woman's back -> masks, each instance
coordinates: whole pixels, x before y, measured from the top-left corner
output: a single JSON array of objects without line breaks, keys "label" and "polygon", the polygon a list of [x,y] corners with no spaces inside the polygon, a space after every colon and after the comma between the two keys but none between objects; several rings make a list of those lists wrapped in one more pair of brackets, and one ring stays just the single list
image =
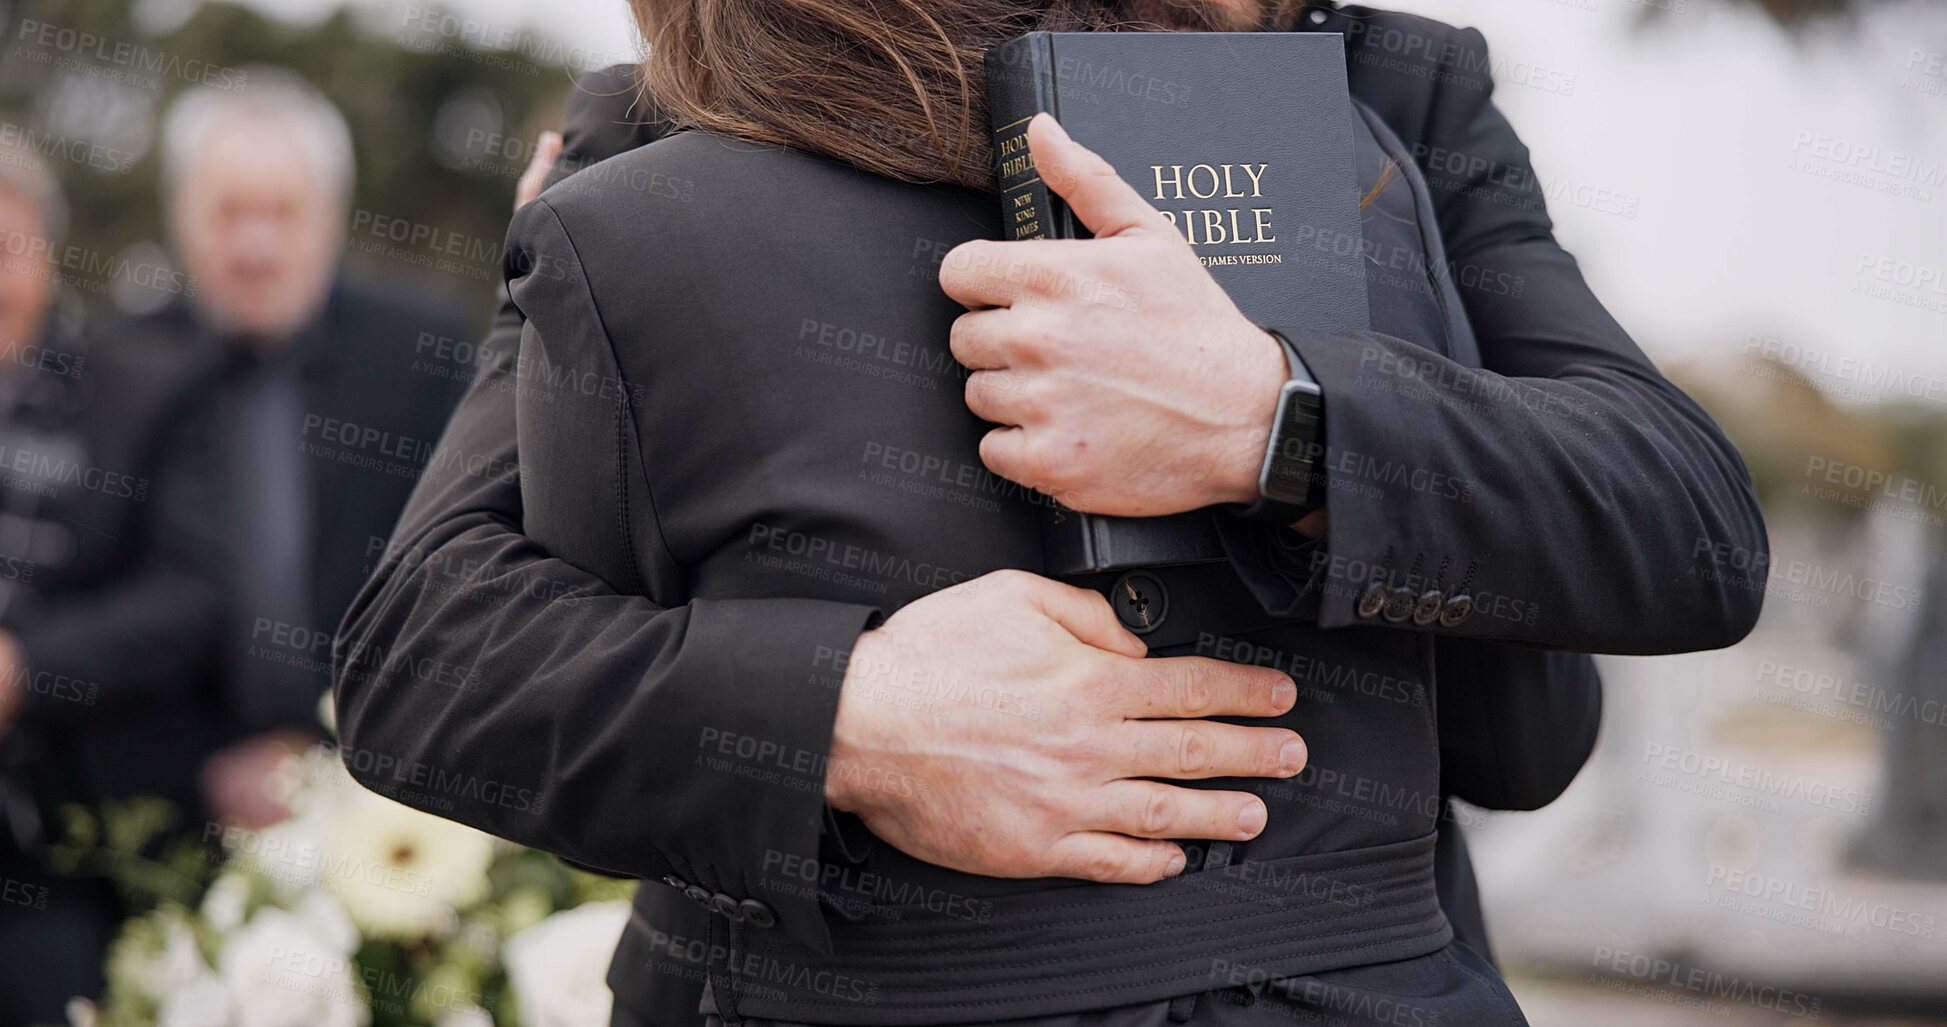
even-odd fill
[{"label": "woman's back", "polygon": [[[1324,544],[1252,555],[1300,598],[1275,604],[1295,620],[1259,631],[1212,630],[1150,651],[1270,665],[1297,680],[1298,706],[1272,723],[1302,732],[1312,760],[1297,780],[1208,781],[1263,797],[1270,823],[1249,843],[1185,843],[1192,862],[1179,878],[1139,887],[974,876],[910,858],[830,807],[938,812],[965,847],[932,851],[946,865],[1013,827],[1022,774],[996,764],[970,789],[882,747],[895,772],[839,755],[847,795],[824,791],[841,689],[932,715],[946,747],[977,725],[989,751],[1033,762],[990,724],[1038,741],[1078,721],[1034,700],[1063,692],[1061,674],[1023,674],[1022,590],[929,587],[995,565],[1033,566],[1033,500],[1012,515],[981,508],[974,422],[942,350],[954,315],[931,271],[951,244],[997,228],[981,195],[891,184],[827,161],[692,135],[586,172],[519,218],[510,285],[526,316],[519,376],[497,371],[472,392],[382,567],[348,619],[338,687],[348,766],[369,786],[592,866],[644,880],[609,978],[624,1008],[650,1010],[705,982],[727,1014],[822,1024],[956,1024],[1124,1006],[1128,1022],[1161,1022],[1144,1001],[1269,980],[1288,997],[1258,1018],[1352,1014],[1339,999],[1373,997],[1365,1011],[1465,1023],[1519,1022],[1492,973],[1458,963],[1432,898],[1429,837],[1439,805],[1432,712],[1434,643],[1494,638],[1570,650],[1725,644],[1756,608],[1730,586],[1677,587],[1701,537],[1762,554],[1763,538],[1736,455],[1601,310],[1551,233],[1526,152],[1494,107],[1480,37],[1418,19],[1317,5],[1305,24],[1347,33],[1353,90],[1405,138],[1368,119],[1389,152],[1361,151],[1361,182],[1375,183],[1364,229],[1374,333],[1307,339],[1329,393],[1331,534]],[[938,636],[909,648],[929,677],[877,675],[871,647],[901,630],[877,614],[949,610],[968,591],[965,612],[916,621]],[[394,651],[478,668],[472,686],[451,693],[371,672]],[[1484,601],[1462,630],[1416,623],[1410,597],[1427,580]],[[773,62],[704,61],[693,81],[719,84],[725,68],[808,89],[827,78],[782,76]],[[1426,488],[1429,469],[1488,489],[1458,496]],[[491,495],[513,476],[489,472],[518,460],[524,505]],[[1173,592],[1164,633],[1203,605]],[[747,21],[739,5],[669,5]],[[1464,678],[1443,699],[1478,703]],[[1131,681],[1158,661],[1126,661]]]},{"label": "woman's back", "polygon": [[[582,485],[614,479],[614,446],[588,444],[613,435],[615,403],[626,402],[654,522],[634,522],[634,557],[646,582],[669,582],[681,594],[648,588],[660,603],[742,595],[800,595],[893,607],[1000,567],[1039,569],[1035,508],[1048,500],[984,469],[977,450],[986,427],[963,402],[964,371],[947,349],[949,326],[962,309],[940,291],[937,276],[942,258],[959,242],[998,234],[993,198],[960,189],[901,184],[819,157],[691,130],[594,166],[548,192],[514,237],[543,241],[533,276],[513,288],[533,327],[524,341],[520,445],[528,531],[553,553],[599,565],[611,558],[584,536],[597,526]],[[600,325],[550,323],[589,311],[573,279],[584,276]]]},{"label": "woman's back", "polygon": [[[783,597],[894,609],[999,568],[1039,569],[1041,496],[984,469],[978,449],[988,425],[968,411],[947,338],[961,308],[939,290],[939,264],[958,243],[1000,234],[994,198],[954,187],[901,184],[825,158],[688,131],[584,170],[521,212],[513,228],[511,294],[527,319],[517,411],[526,534],[550,553],[668,608]],[[1149,637],[1152,655],[1197,655],[1289,667],[1301,684],[1298,707],[1272,723],[1300,730],[1318,758],[1295,784],[1222,778],[1184,783],[1214,789],[1255,788],[1271,808],[1270,826],[1251,843],[1194,843],[1189,873],[1138,889],[1058,878],[1002,879],[958,872],[877,842],[848,853],[830,833],[801,851],[775,851],[741,895],[799,892],[829,904],[830,953],[816,952],[785,931],[742,928],[755,967],[739,985],[744,1014],[847,1023],[948,1023],[1026,1011],[1171,996],[1219,959],[1285,976],[1365,961],[1421,956],[1449,939],[1432,883],[1433,826],[1440,806],[1428,638],[1404,633],[1326,632],[1307,619],[1270,624],[1238,580],[1220,565],[1177,602],[1179,619],[1208,629]],[[757,776],[786,788],[819,786],[825,753],[791,752],[754,737],[701,739],[692,774]],[[893,702],[974,703],[1036,721],[1052,714],[1033,694],[994,694],[964,681],[888,681],[879,689]],[[843,654],[805,654],[803,679],[744,682],[784,703],[840,682]],[[654,932],[631,928],[616,965],[649,957]],[[871,996],[829,991],[832,980],[865,981]],[[650,883],[638,904],[682,895]],[[1226,623],[1218,611],[1249,608],[1251,623]],[[951,989],[936,982],[942,964],[959,970]]]}]

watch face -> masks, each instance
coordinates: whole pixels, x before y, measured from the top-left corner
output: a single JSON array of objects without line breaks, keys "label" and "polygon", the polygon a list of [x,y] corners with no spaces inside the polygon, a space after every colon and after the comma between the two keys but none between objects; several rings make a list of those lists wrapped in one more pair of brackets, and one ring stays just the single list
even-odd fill
[{"label": "watch face", "polygon": [[1278,502],[1302,505],[1309,499],[1312,481],[1309,464],[1298,464],[1285,461],[1274,462],[1272,471],[1265,476],[1261,484],[1261,490],[1264,496]]},{"label": "watch face", "polygon": [[1265,497],[1281,502],[1302,505],[1309,499],[1313,486],[1313,470],[1320,456],[1318,441],[1322,404],[1315,386],[1305,387],[1305,383],[1292,382],[1288,384],[1280,404],[1278,417],[1260,481],[1260,491]]}]

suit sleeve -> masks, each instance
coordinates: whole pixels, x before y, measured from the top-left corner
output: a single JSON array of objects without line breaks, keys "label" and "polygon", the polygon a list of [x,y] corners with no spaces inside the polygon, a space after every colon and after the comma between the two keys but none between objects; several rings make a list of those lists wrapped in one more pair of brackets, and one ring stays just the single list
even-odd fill
[{"label": "suit sleeve", "polygon": [[[1291,338],[1324,390],[1328,536],[1309,558],[1321,626],[1367,624],[1580,651],[1647,654],[1717,648],[1738,642],[1756,622],[1764,590],[1734,568],[1762,567],[1769,549],[1744,463],[1707,414],[1662,375],[1592,294],[1572,257],[1556,242],[1527,150],[1492,102],[1485,41],[1467,29],[1439,81],[1420,155],[1456,282],[1475,333],[1484,366],[1471,368],[1401,339],[1381,334],[1294,333]],[[1441,615],[1412,617],[1410,600],[1421,596]]]},{"label": "suit sleeve", "polygon": [[1558,799],[1585,764],[1595,744],[1601,720],[1602,696],[1599,672],[1589,655],[1468,639],[1441,639],[1435,643],[1436,678],[1442,689],[1438,709],[1442,794],[1458,797],[1487,810],[1536,810]]},{"label": "suit sleeve", "polygon": [[563,148],[545,183],[550,187],[593,164],[661,138],[674,128],[672,120],[642,85],[638,64],[617,64],[580,77],[569,95],[563,130]]},{"label": "suit sleeve", "polygon": [[[334,664],[338,719],[348,770],[372,789],[523,844],[614,873],[651,879],[669,876],[736,899],[758,898],[774,910],[778,928],[819,949],[829,945],[818,900],[768,868],[787,857],[815,861],[826,816],[823,785],[843,655],[879,615],[870,607],[800,598],[654,602],[556,557],[523,533],[519,478],[524,473],[563,485],[557,469],[523,467],[518,449],[516,393],[528,388],[515,352],[526,349],[577,362],[614,359],[565,234],[544,199],[521,211],[510,239],[510,253],[536,256],[509,276],[515,306],[501,311],[490,350],[495,361],[464,399],[395,532],[393,546],[341,626]],[[396,669],[429,664],[457,667],[456,686]],[[629,529],[588,480],[589,502],[620,536]],[[589,448],[615,444],[623,423],[587,442]],[[454,782],[448,794],[428,794],[421,777]]]}]

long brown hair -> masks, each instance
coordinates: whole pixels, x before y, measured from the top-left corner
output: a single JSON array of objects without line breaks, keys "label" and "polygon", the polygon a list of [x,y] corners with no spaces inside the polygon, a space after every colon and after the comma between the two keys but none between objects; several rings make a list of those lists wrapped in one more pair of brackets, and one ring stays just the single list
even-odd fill
[{"label": "long brown hair", "polygon": [[[832,156],[878,174],[912,182],[948,182],[981,189],[994,188],[982,59],[987,48],[1030,30],[1132,30],[1237,28],[1235,9],[1209,0],[629,0],[649,49],[644,86],[676,123]],[[1251,20],[1282,18],[1303,4],[1295,0],[1264,0]]]}]

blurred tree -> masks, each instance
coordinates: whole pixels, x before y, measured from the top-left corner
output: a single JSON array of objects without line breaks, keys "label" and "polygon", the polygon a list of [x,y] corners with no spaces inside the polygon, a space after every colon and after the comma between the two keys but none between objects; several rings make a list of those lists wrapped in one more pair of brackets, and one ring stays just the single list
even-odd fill
[{"label": "blurred tree", "polygon": [[1815,18],[1853,14],[1882,0],[1737,0],[1760,8],[1782,23],[1799,23]]},{"label": "blurred tree", "polygon": [[1643,18],[1650,19],[1682,14],[1698,3],[1738,5],[1758,8],[1782,25],[1796,29],[1807,29],[1836,20],[1850,19],[1874,7],[1889,6],[1910,0],[1633,0],[1643,5]]},{"label": "blurred tree", "polygon": [[[307,77],[341,107],[354,135],[359,173],[354,211],[409,222],[415,232],[404,241],[388,236],[377,253],[352,258],[391,276],[421,277],[484,303],[498,281],[498,243],[506,229],[512,191],[537,128],[554,121],[575,70],[564,63],[577,54],[546,40],[447,18],[436,6],[415,4],[358,13],[344,9],[313,25],[291,25],[235,3],[182,0],[0,0],[0,129],[45,155],[63,181],[74,213],[68,241],[99,262],[164,238],[157,180],[160,119],[175,95],[199,83],[246,88],[248,64],[284,65]],[[107,292],[97,283],[83,281],[79,292]],[[445,255],[444,274],[425,269]]]},{"label": "blurred tree", "polygon": [[[196,81],[230,81],[241,66],[260,62],[290,66],[313,80],[345,110],[358,144],[359,182],[356,206],[372,215],[406,219],[445,240],[458,238],[471,263],[447,277],[470,292],[487,293],[498,273],[481,258],[503,234],[509,195],[535,129],[554,114],[570,79],[572,51],[503,27],[449,18],[434,4],[367,5],[362,15],[345,7],[314,26],[280,22],[239,3],[187,0],[0,0],[0,127],[23,127],[55,157],[76,211],[70,241],[105,258],[162,238],[156,187],[155,132],[170,98]],[[1696,2],[1756,4],[1784,23],[1805,24],[1893,0],[1653,0],[1644,11],[1679,11]],[[405,264],[411,248],[388,247],[385,259]]]}]

